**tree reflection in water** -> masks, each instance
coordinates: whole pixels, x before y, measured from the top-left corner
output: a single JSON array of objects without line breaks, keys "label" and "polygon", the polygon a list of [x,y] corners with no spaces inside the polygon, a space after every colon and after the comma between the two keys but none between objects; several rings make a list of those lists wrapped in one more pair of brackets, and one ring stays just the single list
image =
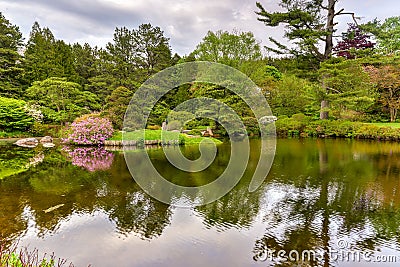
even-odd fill
[{"label": "tree reflection in water", "polygon": [[[323,256],[318,260],[303,263],[307,265],[335,265],[328,252],[337,248],[338,239],[347,239],[350,249],[358,251],[370,250],[376,254],[384,252],[399,255],[400,245],[400,144],[335,140],[279,140],[275,160],[270,173],[262,187],[250,194],[247,190],[258,158],[257,148],[252,150],[251,157],[245,176],[233,190],[220,199],[208,205],[197,207],[190,212],[199,218],[205,227],[199,231],[216,231],[229,241],[229,230],[247,231],[255,236],[253,251],[248,258],[254,264],[260,263],[258,256],[268,249],[291,251],[316,250]],[[164,234],[166,227],[170,225],[175,211],[172,207],[157,201],[147,195],[133,180],[128,170],[122,153],[114,152],[111,157],[99,157],[101,164],[90,164],[90,171],[82,165],[74,165],[67,151],[47,150],[32,150],[29,155],[21,155],[25,161],[39,153],[45,154],[42,162],[24,172],[0,180],[0,238],[10,243],[34,228],[38,237],[59,231],[61,225],[75,216],[93,215],[99,210],[116,227],[112,230],[125,238],[132,235],[147,240],[153,240]],[[180,172],[168,165],[161,150],[150,150],[150,155],[157,169],[173,182],[186,186],[207,184],[223,171],[229,159],[229,146],[221,146],[212,167],[198,174]],[[275,259],[271,264],[279,266],[291,266],[293,262],[285,262]],[[198,157],[198,150],[185,148],[192,158]],[[0,146],[0,156],[15,148]],[[49,213],[43,211],[60,204],[65,205]],[[252,140],[253,149],[258,147],[258,140]],[[77,154],[92,157],[91,152]]]}]

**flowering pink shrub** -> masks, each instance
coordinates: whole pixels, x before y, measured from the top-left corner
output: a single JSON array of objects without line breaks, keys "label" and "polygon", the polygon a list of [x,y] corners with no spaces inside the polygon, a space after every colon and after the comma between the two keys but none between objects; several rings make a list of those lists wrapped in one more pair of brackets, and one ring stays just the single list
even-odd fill
[{"label": "flowering pink shrub", "polygon": [[92,116],[84,116],[86,117],[76,119],[72,124],[68,132],[68,137],[62,139],[63,142],[78,145],[90,145],[103,144],[106,139],[112,136],[114,130],[112,124],[108,119]]},{"label": "flowering pink shrub", "polygon": [[91,172],[104,170],[108,170],[111,166],[115,155],[111,152],[106,151],[103,147],[75,147],[72,149],[65,145],[62,149],[68,153],[68,157],[72,162],[73,165],[85,168],[86,169]]}]

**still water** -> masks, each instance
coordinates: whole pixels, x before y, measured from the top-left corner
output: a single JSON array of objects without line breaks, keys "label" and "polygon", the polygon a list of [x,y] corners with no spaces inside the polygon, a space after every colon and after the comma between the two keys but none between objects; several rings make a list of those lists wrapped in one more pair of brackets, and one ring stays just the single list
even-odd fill
[{"label": "still water", "polygon": [[[282,139],[277,141],[277,151],[271,171],[260,188],[252,193],[248,192],[249,183],[258,160],[259,140],[251,140],[252,153],[245,175],[234,189],[216,202],[195,208],[177,208],[159,202],[147,195],[133,180],[126,166],[123,153],[106,151],[101,148],[66,148],[46,149],[39,147],[32,149],[19,148],[6,143],[0,143],[0,241],[8,246],[17,242],[22,247],[36,248],[42,253],[53,253],[77,266],[206,266],[397,266],[400,262],[400,143],[391,143],[344,140]],[[230,145],[225,144],[218,147],[217,157],[210,167],[196,174],[177,171],[166,159],[161,149],[148,150],[156,168],[171,181],[177,184],[192,186],[207,184],[223,172],[230,158]],[[183,147],[183,153],[194,160],[199,154],[197,147]]]}]

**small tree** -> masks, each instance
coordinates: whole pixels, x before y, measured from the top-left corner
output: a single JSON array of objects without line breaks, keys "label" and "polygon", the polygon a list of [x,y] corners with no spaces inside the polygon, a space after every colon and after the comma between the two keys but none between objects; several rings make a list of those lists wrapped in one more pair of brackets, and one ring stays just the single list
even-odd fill
[{"label": "small tree", "polygon": [[26,94],[33,102],[42,106],[45,114],[50,120],[63,123],[71,121],[78,116],[92,111],[96,111],[100,109],[99,101],[96,95],[87,91],[82,91],[80,85],[74,82],[70,82],[65,78],[52,77],[42,81],[34,82],[32,86],[27,89]]},{"label": "small tree", "polygon": [[322,86],[318,96],[319,98],[330,102],[330,106],[321,107],[320,119],[327,119],[328,115],[328,110],[335,109],[340,115],[342,111],[351,110],[360,113],[365,112],[375,102],[375,92],[369,81],[368,74],[364,71],[360,62],[356,60],[346,60],[342,58],[332,58],[332,59],[321,64],[321,68],[319,71]]},{"label": "small tree", "polygon": [[365,69],[369,74],[371,78],[371,82],[376,85],[380,94],[380,99],[383,105],[389,108],[391,122],[395,121],[397,117],[397,113],[400,106],[400,72],[398,66],[388,65],[378,67],[370,66],[365,67]]},{"label": "small tree", "polygon": [[373,49],[375,44],[368,40],[370,36],[364,33],[357,25],[353,23],[349,23],[349,29],[344,33],[342,33],[342,41],[339,41],[333,49],[338,56],[344,57],[348,59],[352,59],[356,58],[359,51],[365,50],[369,49],[369,50]]}]

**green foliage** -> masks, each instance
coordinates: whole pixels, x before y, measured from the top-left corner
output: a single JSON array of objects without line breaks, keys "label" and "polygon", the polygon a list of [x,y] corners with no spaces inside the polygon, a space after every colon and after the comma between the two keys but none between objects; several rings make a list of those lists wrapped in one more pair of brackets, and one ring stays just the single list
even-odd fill
[{"label": "green foliage", "polygon": [[21,95],[21,75],[23,70],[20,63],[21,61],[21,57],[18,53],[18,49],[20,49],[22,45],[22,35],[18,27],[12,24],[5,18],[0,11],[0,96],[12,97],[16,97]]},{"label": "green foliage", "polygon": [[34,121],[33,117],[29,115],[26,109],[26,102],[22,100],[16,100],[16,99],[0,97],[0,131],[12,132],[13,131],[28,131],[32,125],[33,125]]},{"label": "green foliage", "polygon": [[[327,59],[331,56],[333,45],[332,39],[335,24],[333,20],[335,16],[341,15],[345,9],[335,12],[335,6],[337,1],[333,0],[329,0],[325,6],[321,0],[306,0],[301,2],[294,0],[281,0],[279,5],[283,8],[283,12],[269,12],[258,1],[256,4],[259,10],[257,13],[259,16],[258,20],[265,23],[269,27],[276,27],[281,24],[286,26],[285,37],[290,41],[294,42],[297,47],[293,48],[284,45],[270,36],[270,41],[276,45],[276,48],[267,47],[268,50],[278,54],[288,54],[296,56],[305,56],[317,59],[319,61],[323,61]],[[319,46],[322,40],[325,45],[324,52],[319,52]]]},{"label": "green foliage", "polygon": [[321,68],[319,71],[321,78],[322,87],[317,98],[321,100],[326,100],[330,101],[330,109],[337,113],[337,117],[341,119],[341,113],[347,110],[352,110],[362,114],[368,111],[369,109],[374,103],[377,96],[376,91],[369,81],[369,76],[364,70],[359,60],[346,60],[342,58],[334,58],[321,64]]},{"label": "green foliage", "polygon": [[[170,140],[176,136],[176,133],[170,131],[154,130],[144,130],[145,139],[143,140],[162,140],[161,135],[163,135],[165,139]],[[194,144],[199,144],[202,140],[207,139],[211,140],[217,144],[223,143],[219,140],[214,138],[208,137],[188,137],[187,135],[183,134],[179,134],[180,145],[181,144],[187,144],[185,145]],[[134,131],[132,132],[127,132],[123,134],[120,132],[115,133],[113,137],[109,139],[112,140],[122,140],[122,137],[124,137],[124,140],[135,140],[137,141],[143,137],[143,132],[141,131]]]},{"label": "green foliage", "polygon": [[343,120],[314,120],[301,114],[296,114],[290,118],[286,116],[279,117],[275,123],[277,136],[290,136],[315,137],[332,137],[351,138],[368,139],[389,140],[400,141],[400,133],[396,125],[392,126],[392,124],[373,124],[354,122]]},{"label": "green foliage", "polygon": [[31,158],[34,157],[35,153],[32,149],[28,150],[21,148],[16,148],[10,149],[9,145],[0,145],[0,180],[13,175],[24,172],[29,168],[29,163]]},{"label": "green foliage", "polygon": [[62,123],[75,120],[74,119],[82,114],[89,113],[100,109],[99,101],[97,96],[87,91],[82,91],[80,85],[76,83],[67,81],[67,78],[61,78],[53,77],[45,80],[36,82],[30,87],[26,91],[27,96],[35,103],[43,107],[42,110],[45,116],[45,120],[49,121]]},{"label": "green foliage", "polygon": [[277,116],[285,115],[290,116],[297,113],[305,113],[312,104],[312,98],[315,88],[315,86],[309,82],[303,79],[298,78],[292,75],[284,75],[281,81],[275,83],[275,86],[270,89],[270,94],[268,97],[268,101],[273,113]]},{"label": "green foliage", "polygon": [[237,32],[229,33],[228,31],[221,31],[213,32],[209,31],[200,44],[199,43],[193,53],[193,54],[197,60],[216,62],[228,65],[229,66],[237,68],[243,63],[247,61],[253,61],[261,59],[262,56],[259,44],[251,32]]},{"label": "green foliage", "polygon": [[108,98],[107,96],[106,104],[104,110],[102,114],[110,119],[113,124],[114,128],[118,129],[122,129],[124,116],[127,108],[131,99],[134,93],[127,88],[121,86],[116,88]]},{"label": "green foliage", "polygon": [[394,17],[390,17],[385,19],[383,23],[376,19],[365,24],[361,25],[361,28],[366,31],[371,33],[375,36],[377,40],[377,44],[376,51],[382,54],[387,55],[399,53],[400,49],[400,16],[396,16]]}]

